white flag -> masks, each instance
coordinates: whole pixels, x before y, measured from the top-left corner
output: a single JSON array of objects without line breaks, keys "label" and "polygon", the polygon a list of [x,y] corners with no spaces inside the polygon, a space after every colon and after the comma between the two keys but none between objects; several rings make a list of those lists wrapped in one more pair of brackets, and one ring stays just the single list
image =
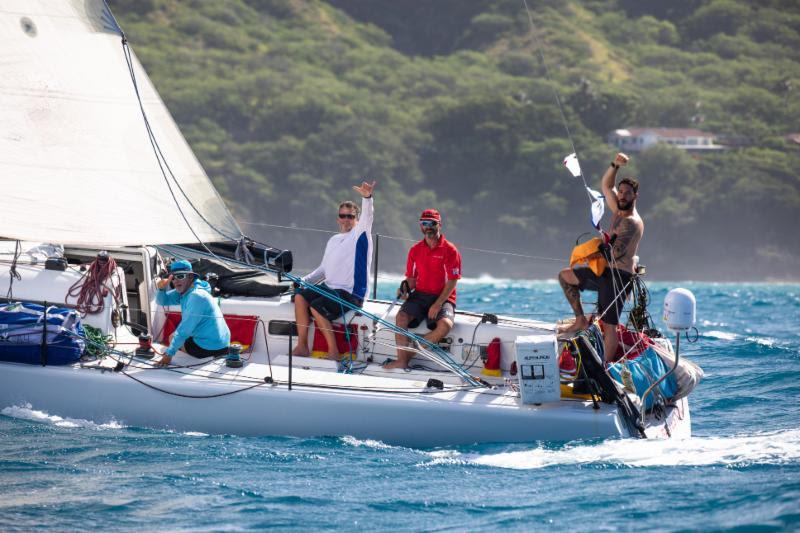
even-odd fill
[{"label": "white flag", "polygon": [[579,162],[576,153],[572,153],[566,157],[563,161],[563,163],[575,178],[581,176],[581,170]]},{"label": "white flag", "polygon": [[599,229],[599,225],[604,213],[604,197],[602,194],[587,187],[587,191],[592,198],[591,213],[591,218],[593,226],[597,229]]}]

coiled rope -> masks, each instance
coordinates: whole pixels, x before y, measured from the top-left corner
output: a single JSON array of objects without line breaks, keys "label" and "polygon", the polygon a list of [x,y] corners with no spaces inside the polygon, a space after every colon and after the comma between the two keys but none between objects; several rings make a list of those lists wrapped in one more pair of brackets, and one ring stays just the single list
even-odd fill
[{"label": "coiled rope", "polygon": [[97,314],[103,311],[105,307],[105,297],[112,293],[115,303],[122,301],[122,287],[120,281],[116,275],[117,264],[113,258],[107,255],[98,255],[88,268],[82,277],[69,288],[64,302],[70,306],[69,299],[76,298],[74,306],[82,315]]}]

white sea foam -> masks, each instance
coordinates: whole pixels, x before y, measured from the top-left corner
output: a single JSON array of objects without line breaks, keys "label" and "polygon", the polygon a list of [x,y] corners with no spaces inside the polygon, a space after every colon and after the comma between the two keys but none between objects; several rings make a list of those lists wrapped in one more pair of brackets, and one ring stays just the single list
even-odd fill
[{"label": "white sea foam", "polygon": [[354,437],[350,436],[341,437],[341,441],[345,444],[355,447],[364,447],[378,449],[390,449],[394,447],[390,445],[377,440],[367,439],[358,439]]},{"label": "white sea foam", "polygon": [[760,345],[767,347],[774,347],[776,343],[776,339],[771,338],[767,337],[747,337],[744,339],[750,342],[754,342]]},{"label": "white sea foam", "polygon": [[200,432],[188,431],[189,432],[185,432],[181,433],[185,436],[194,437],[208,437],[209,435],[205,433]]},{"label": "white sea foam", "polygon": [[429,456],[432,460],[417,466],[424,466],[450,464],[465,464],[471,461],[468,455],[463,455],[459,452],[452,450],[438,450],[430,452],[426,452],[425,455]]},{"label": "white sea foam", "polygon": [[610,440],[594,445],[577,445],[555,450],[543,448],[493,454],[463,454],[453,451],[446,452],[438,451],[427,454],[432,460],[423,464],[472,464],[513,469],[534,469],[564,465],[616,465],[632,467],[673,466],[743,466],[753,464],[784,464],[800,462],[800,429],[758,434],[745,436],[692,438],[683,440]]},{"label": "white sea foam", "polygon": [[703,336],[715,338],[723,340],[727,340],[729,341],[738,339],[739,337],[737,334],[713,330],[711,331],[703,332]]},{"label": "white sea foam", "polygon": [[99,424],[95,422],[83,419],[63,418],[59,416],[49,414],[43,411],[33,409],[30,403],[23,406],[15,406],[3,408],[0,412],[0,414],[15,418],[29,420],[51,424],[58,427],[67,428],[84,428],[100,430],[117,429],[121,429],[126,427],[114,420],[107,423]]}]

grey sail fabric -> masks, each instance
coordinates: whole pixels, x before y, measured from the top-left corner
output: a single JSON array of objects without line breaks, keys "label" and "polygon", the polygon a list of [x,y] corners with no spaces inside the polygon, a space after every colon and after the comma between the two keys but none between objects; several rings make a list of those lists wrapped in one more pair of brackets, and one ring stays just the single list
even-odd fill
[{"label": "grey sail fabric", "polygon": [[174,200],[151,145],[133,87],[116,23],[102,0],[3,0],[0,4],[0,191],[0,237],[66,244],[89,244],[105,246],[219,241],[240,236],[241,231],[186,142],[136,57],[132,57],[136,79],[152,129],[164,155],[186,197],[172,181]]}]

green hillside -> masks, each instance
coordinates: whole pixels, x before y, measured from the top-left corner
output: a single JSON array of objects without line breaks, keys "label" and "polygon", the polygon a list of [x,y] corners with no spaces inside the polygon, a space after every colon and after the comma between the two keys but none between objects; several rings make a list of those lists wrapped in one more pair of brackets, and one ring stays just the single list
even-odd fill
[{"label": "green hillside", "polygon": [[[800,145],[787,140],[787,134],[800,132],[800,7],[796,1],[685,0],[681,2],[642,0],[530,1],[532,27],[523,0],[329,0],[228,0],[224,1],[114,0],[109,2],[136,52],[213,181],[248,235],[295,251],[299,268],[312,268],[319,261],[327,234],[253,224],[335,229],[335,204],[353,196],[349,188],[364,176],[377,180],[375,230],[382,235],[417,237],[416,219],[421,209],[436,205],[444,214],[447,237],[463,247],[510,251],[524,255],[565,259],[579,234],[591,230],[586,193],[560,162],[572,150],[554,94],[558,94],[584,170],[594,187],[617,149],[605,141],[609,131],[632,126],[696,128],[716,134],[734,146],[723,152],[696,156],[665,144],[634,154],[629,169],[641,182],[640,210],[647,226],[640,253],[654,279],[743,279],[798,278],[800,239],[791,224],[800,212]],[[561,265],[557,262],[465,250],[465,275],[552,276]],[[401,271],[407,242],[380,239],[381,270]]]}]

